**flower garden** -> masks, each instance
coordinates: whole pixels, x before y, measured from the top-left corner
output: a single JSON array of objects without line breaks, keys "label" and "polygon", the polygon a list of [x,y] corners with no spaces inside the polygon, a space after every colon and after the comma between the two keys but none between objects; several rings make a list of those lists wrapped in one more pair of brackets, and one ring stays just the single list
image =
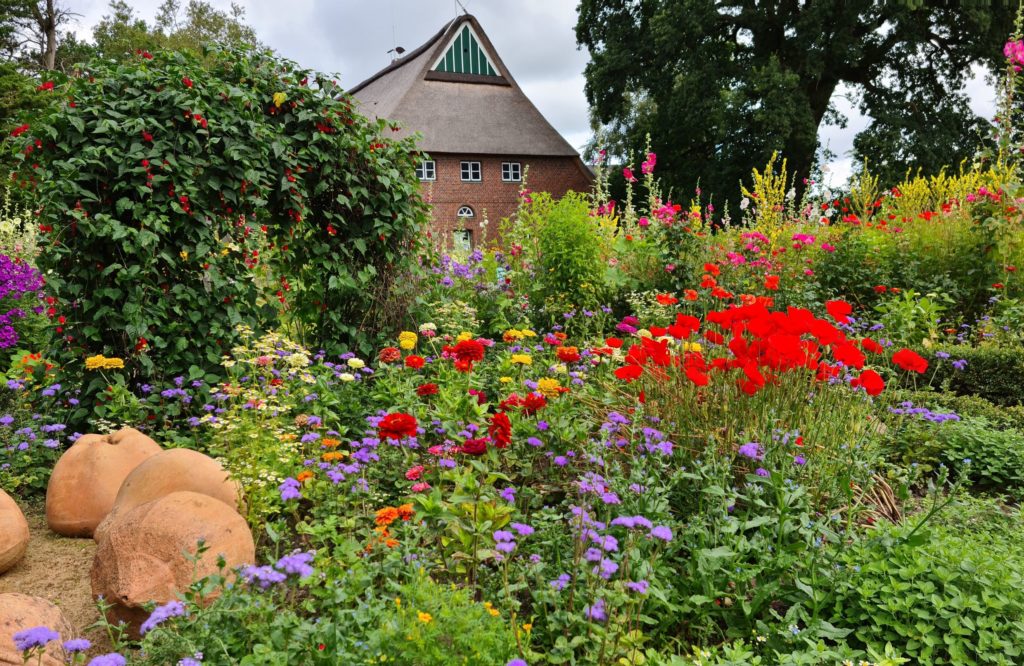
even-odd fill
[{"label": "flower garden", "polygon": [[[884,188],[866,172],[841,193],[807,182],[798,199],[781,160],[754,174],[727,225],[709,204],[673,201],[660,187],[653,152],[628,173],[625,199],[612,201],[601,163],[594,191],[560,199],[524,190],[518,215],[501,222],[501,244],[458,257],[417,244],[425,210],[415,196],[414,147],[354,113],[326,80],[265,55],[223,51],[199,60],[176,54],[139,54],[137,61],[50,85],[56,103],[11,139],[25,159],[13,184],[33,205],[5,204],[0,227],[0,346],[7,352],[0,424],[0,487],[29,512],[52,500],[56,463],[85,438],[135,427],[167,453],[186,448],[216,462],[239,491],[238,516],[251,538],[252,562],[225,556],[212,532],[175,556],[203,575],[139,605],[136,623],[118,623],[118,598],[100,597],[94,626],[29,625],[10,638],[25,663],[129,664],[667,664],[1018,664],[1024,662],[1024,523],[1017,507],[1024,492],[1024,280],[1023,186],[1004,149],[961,169]],[[97,530],[98,555],[116,550],[117,518]]]}]

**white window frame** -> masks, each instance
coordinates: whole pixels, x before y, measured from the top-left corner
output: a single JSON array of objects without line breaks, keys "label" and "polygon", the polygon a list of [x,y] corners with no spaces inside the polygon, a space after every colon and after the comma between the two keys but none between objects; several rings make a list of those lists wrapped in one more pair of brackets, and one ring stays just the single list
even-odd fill
[{"label": "white window frame", "polygon": [[475,217],[475,212],[470,206],[464,205],[460,206],[457,212],[457,217],[461,219],[467,218],[471,218]]},{"label": "white window frame", "polygon": [[[482,182],[482,166],[480,161],[462,161],[460,164],[460,170],[461,180],[464,182]],[[474,164],[476,177],[473,177],[474,171]],[[467,179],[467,173],[469,176]]]},{"label": "white window frame", "polygon": [[[472,229],[455,229],[453,232],[453,248],[457,250],[465,250],[472,253],[474,242],[474,234]],[[464,238],[466,240],[462,242],[458,239],[463,239]]]},{"label": "white window frame", "polygon": [[419,180],[423,182],[429,182],[436,181],[436,162],[433,160],[422,160],[416,168],[416,174]]},{"label": "white window frame", "polygon": [[502,182],[522,182],[522,164],[519,162],[502,162]]}]

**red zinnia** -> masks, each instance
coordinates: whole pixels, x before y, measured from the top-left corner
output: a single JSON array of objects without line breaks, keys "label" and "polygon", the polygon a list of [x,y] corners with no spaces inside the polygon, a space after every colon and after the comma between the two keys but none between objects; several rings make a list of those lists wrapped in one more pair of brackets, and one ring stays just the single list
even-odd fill
[{"label": "red zinnia", "polygon": [[405,366],[412,369],[421,369],[425,365],[425,360],[422,356],[414,355],[408,355],[405,360]]},{"label": "red zinnia", "polygon": [[415,417],[406,413],[396,412],[385,415],[378,424],[378,433],[381,438],[399,440],[405,437],[414,437],[417,433],[418,423]]},{"label": "red zinnia", "polygon": [[605,340],[607,346],[616,349],[621,348],[625,342],[621,339],[613,337],[610,337]]},{"label": "red zinnia", "polygon": [[426,383],[417,387],[416,392],[419,397],[425,397],[437,394],[439,390],[438,385],[433,383]]},{"label": "red zinnia", "polygon": [[678,303],[678,298],[675,297],[669,294],[657,294],[656,297],[657,302],[661,305],[666,306],[672,305]]},{"label": "red zinnia", "polygon": [[477,456],[482,455],[486,452],[488,438],[479,438],[477,439],[468,439],[464,441],[461,447],[461,452],[467,455]]},{"label": "red zinnia", "polygon": [[573,346],[564,346],[557,349],[557,357],[562,361],[566,363],[572,363],[580,360],[580,355],[577,347]]},{"label": "red zinnia", "polygon": [[536,392],[531,392],[522,400],[521,407],[524,414],[528,415],[532,415],[547,405],[547,399],[542,393]]},{"label": "red zinnia", "polygon": [[512,427],[509,417],[503,412],[499,412],[491,417],[491,422],[488,429],[488,433],[493,441],[496,448],[504,449],[511,443],[511,431]]},{"label": "red zinnia", "polygon": [[779,276],[775,275],[769,275],[765,278],[764,285],[766,289],[774,291],[779,289]]},{"label": "red zinnia", "polygon": [[401,359],[401,353],[398,348],[389,346],[382,349],[379,353],[379,360],[383,363],[392,363]]},{"label": "red zinnia", "polygon": [[458,342],[452,349],[452,353],[457,361],[465,363],[470,363],[481,361],[484,357],[484,348],[483,344],[476,340],[471,339]]},{"label": "red zinnia", "polygon": [[902,369],[920,374],[925,372],[928,367],[928,362],[922,357],[914,351],[904,348],[893,354],[892,361]]}]

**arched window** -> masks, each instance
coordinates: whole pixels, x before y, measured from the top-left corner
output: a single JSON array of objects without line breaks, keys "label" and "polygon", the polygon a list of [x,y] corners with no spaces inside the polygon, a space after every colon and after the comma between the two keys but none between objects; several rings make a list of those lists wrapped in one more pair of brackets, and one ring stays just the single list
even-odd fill
[{"label": "arched window", "polygon": [[471,218],[475,216],[475,214],[472,208],[468,206],[461,206],[457,212],[457,217],[462,218]]}]

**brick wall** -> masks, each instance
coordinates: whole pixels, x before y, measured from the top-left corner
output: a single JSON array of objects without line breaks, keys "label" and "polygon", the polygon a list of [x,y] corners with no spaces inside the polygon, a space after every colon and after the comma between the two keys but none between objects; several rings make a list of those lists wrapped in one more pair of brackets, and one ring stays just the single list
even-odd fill
[{"label": "brick wall", "polygon": [[[501,220],[512,215],[517,208],[522,182],[502,182],[502,162],[519,162],[524,172],[528,169],[527,179],[530,190],[537,192],[548,192],[557,197],[562,197],[567,191],[588,192],[592,181],[576,157],[528,157],[434,154],[436,181],[421,183],[424,198],[431,204],[432,224],[431,236],[437,243],[452,247],[454,230],[471,229],[474,247],[483,247],[497,241],[498,229]],[[461,161],[477,161],[481,163],[481,182],[462,182],[461,177]],[[475,214],[473,218],[457,218],[457,211],[463,206],[469,206]],[[482,224],[486,215],[488,223],[485,229]]]}]

